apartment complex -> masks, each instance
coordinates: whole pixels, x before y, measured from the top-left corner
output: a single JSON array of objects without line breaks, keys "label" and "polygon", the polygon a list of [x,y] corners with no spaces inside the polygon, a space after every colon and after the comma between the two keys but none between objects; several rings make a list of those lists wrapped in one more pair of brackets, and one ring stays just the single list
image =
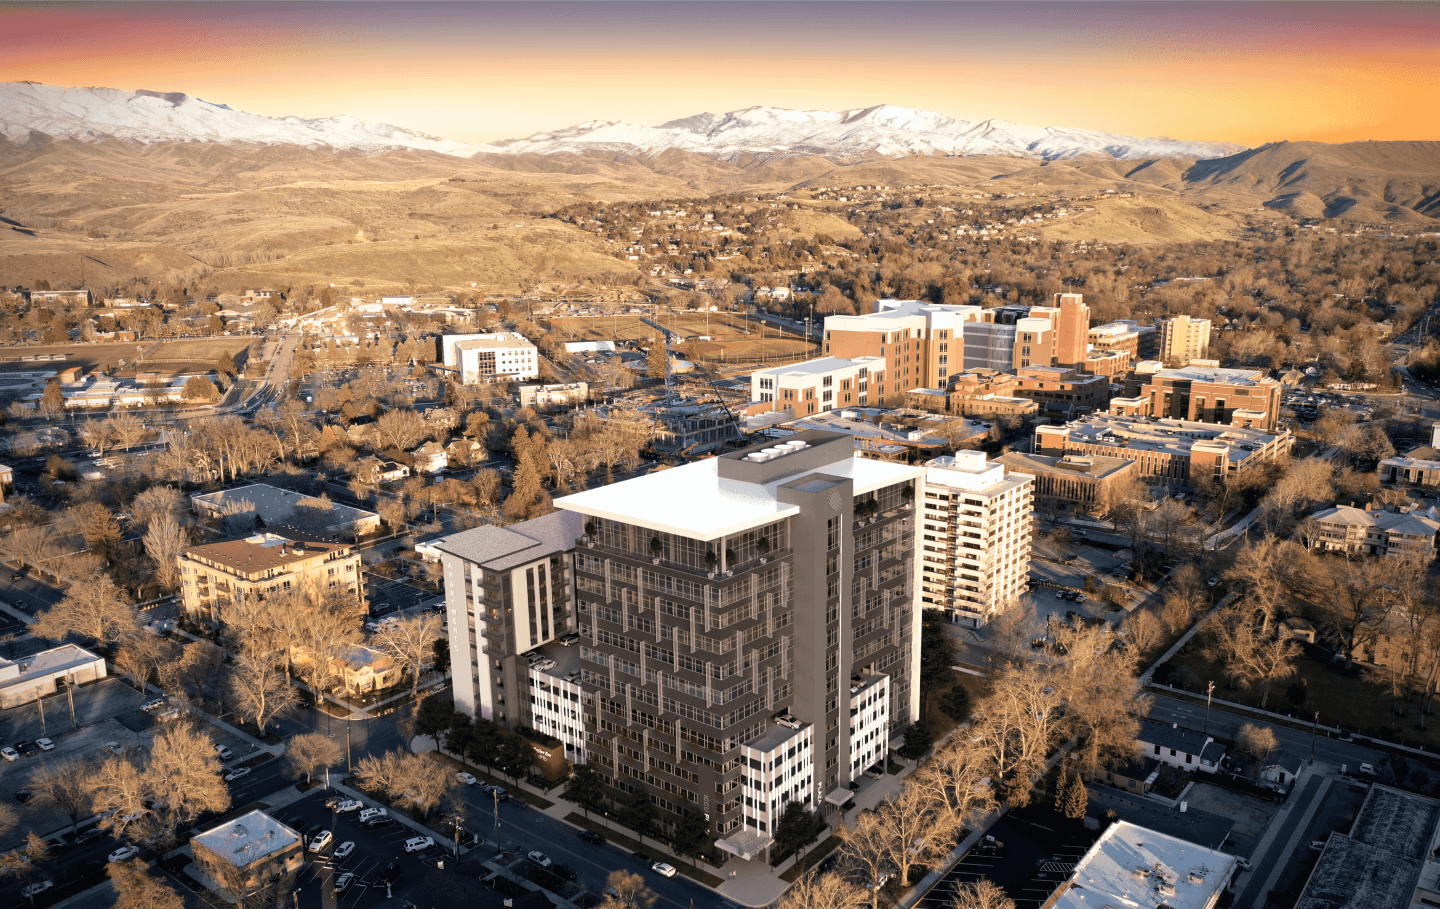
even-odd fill
[{"label": "apartment complex", "polygon": [[913,389],[906,392],[905,407],[913,409],[963,416],[1028,415],[1035,413],[1039,407],[1034,401],[1015,395],[1016,379],[1014,375],[986,369],[966,370],[952,379],[948,391],[936,389]]},{"label": "apartment complex", "polygon": [[188,547],[178,558],[181,580],[182,603],[188,618],[218,623],[226,606],[256,599],[294,594],[314,599],[333,598],[353,602],[358,616],[366,611],[361,555],[344,544],[308,542],[268,532],[240,539]]},{"label": "apartment complex", "polygon": [[1053,307],[1059,311],[1056,320],[1056,337],[1054,359],[1054,365],[1072,368],[1082,368],[1087,358],[1090,323],[1090,311],[1081,294],[1056,293]]},{"label": "apartment complex", "polygon": [[924,468],[858,458],[850,435],[805,430],[776,445],[761,445],[556,500],[559,508],[584,516],[586,540],[574,553],[579,675],[588,759],[617,790],[647,792],[667,827],[685,809],[706,815],[719,847],[745,859],[762,855],[789,800],[823,809],[849,800],[848,782],[885,751],[894,732],[918,718],[919,611],[911,603],[919,578],[914,552],[915,499]]},{"label": "apartment complex", "polygon": [[1009,471],[1004,464],[987,462],[984,452],[962,451],[951,457],[938,457],[926,463],[920,548],[922,606],[944,609],[951,621],[978,628],[1013,607],[1027,587],[1030,552],[1034,478]]},{"label": "apartment complex", "polygon": [[1321,511],[1311,516],[1318,526],[1313,544],[1315,548],[1357,554],[1383,555],[1413,558],[1427,563],[1435,557],[1436,535],[1440,530],[1440,509],[1423,510],[1405,506],[1392,510],[1373,504],[1363,508],[1339,505]]},{"label": "apartment complex", "polygon": [[792,411],[795,417],[808,416],[838,408],[868,406],[882,397],[886,382],[886,359],[878,356],[850,359],[833,355],[812,360],[756,371],[751,377],[751,401],[755,403],[772,403],[775,411]]},{"label": "apartment complex", "polygon": [[1261,430],[1189,421],[1097,414],[1062,425],[1037,427],[1033,450],[1046,456],[1097,455],[1135,461],[1139,479],[1157,483],[1193,484],[1203,478],[1228,481],[1238,475],[1288,455],[1295,440],[1289,430],[1271,433]]},{"label": "apartment complex", "polygon": [[1409,484],[1427,486],[1440,486],[1440,461],[1406,456],[1394,456],[1380,460],[1377,466],[1377,473],[1381,484]]},{"label": "apartment complex", "polygon": [[520,334],[512,332],[443,335],[441,339],[442,364],[458,374],[462,384],[470,385],[491,381],[520,380],[533,379],[539,376],[538,350],[534,344]]},{"label": "apartment complex", "polygon": [[1128,416],[1146,416],[1224,424],[1273,431],[1278,426],[1282,387],[1278,381],[1267,376],[1263,369],[1221,368],[1216,361],[1195,361],[1183,368],[1164,368],[1154,361],[1147,361],[1138,365],[1126,384],[1126,397],[1111,400],[1112,413]]},{"label": "apartment complex", "polygon": [[1177,315],[1159,322],[1157,326],[1159,337],[1159,358],[1166,363],[1177,362],[1183,366],[1193,359],[1205,358],[1208,352],[1211,324],[1208,319],[1195,319],[1185,315]]},{"label": "apartment complex", "polygon": [[1117,490],[1138,474],[1135,461],[1121,458],[1091,455],[1046,456],[1012,451],[994,459],[1008,470],[1032,476],[1035,480],[1034,498],[1036,509],[1043,512],[1060,511],[1094,515],[1102,515],[1110,511],[1115,501]]},{"label": "apartment complex", "polygon": [[[440,553],[445,585],[454,704],[458,711],[513,727],[519,725],[540,728],[531,713],[529,695],[534,679],[527,652],[575,631],[573,551],[584,530],[584,520],[569,512],[558,512],[504,528],[486,525],[433,540],[430,545]],[[569,753],[579,743],[571,739]]]}]

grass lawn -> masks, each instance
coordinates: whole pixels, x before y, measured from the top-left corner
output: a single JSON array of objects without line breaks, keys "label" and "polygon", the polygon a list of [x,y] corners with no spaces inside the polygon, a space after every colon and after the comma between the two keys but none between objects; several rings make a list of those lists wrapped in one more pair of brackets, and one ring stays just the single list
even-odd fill
[{"label": "grass lawn", "polygon": [[609,841],[633,852],[638,852],[649,857],[654,861],[663,861],[673,865],[679,872],[711,888],[717,887],[723,883],[723,879],[700,869],[682,859],[660,854],[652,849],[647,850],[638,841],[593,819],[588,819],[581,814],[572,812],[564,818],[567,823],[599,833]]},{"label": "grass lawn", "polygon": [[[1347,674],[1340,663],[1330,663],[1324,651],[1307,646],[1306,651],[1296,662],[1298,676],[1273,686],[1266,709],[1279,713],[1293,715],[1300,723],[1309,723],[1318,709],[1321,723],[1329,726],[1348,725],[1367,736],[1392,739],[1409,745],[1440,746],[1440,719],[1431,719],[1426,730],[1417,729],[1417,704],[1405,704],[1407,715],[1391,718],[1390,680],[1359,667]],[[1227,690],[1222,668],[1206,659],[1198,647],[1190,646],[1171,661],[1174,666],[1188,668],[1199,680],[1198,685],[1192,682],[1189,686],[1203,694],[1205,681],[1216,681],[1215,696],[1257,708],[1260,702],[1259,688]],[[1303,704],[1295,705],[1287,699],[1287,688],[1302,678],[1307,684],[1307,694]]]}]

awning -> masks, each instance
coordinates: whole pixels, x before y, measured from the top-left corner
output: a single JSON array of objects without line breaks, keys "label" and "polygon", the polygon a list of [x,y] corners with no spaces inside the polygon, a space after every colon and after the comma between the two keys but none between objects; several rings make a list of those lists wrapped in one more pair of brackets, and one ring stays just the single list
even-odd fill
[{"label": "awning", "polygon": [[853,799],[855,793],[847,788],[842,787],[828,793],[825,797],[825,801],[837,806],[843,806]]},{"label": "awning", "polygon": [[775,841],[772,837],[761,833],[751,828],[746,827],[729,837],[716,841],[716,845],[723,850],[748,861],[760,855],[765,848]]}]

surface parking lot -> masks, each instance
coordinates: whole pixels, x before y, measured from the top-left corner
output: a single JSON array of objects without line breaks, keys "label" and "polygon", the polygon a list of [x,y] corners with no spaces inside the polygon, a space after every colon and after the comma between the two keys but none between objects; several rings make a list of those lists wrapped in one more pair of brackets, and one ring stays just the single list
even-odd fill
[{"label": "surface parking lot", "polygon": [[954,869],[921,898],[917,905],[930,909],[952,906],[956,889],[961,883],[972,883],[984,877],[1003,887],[1019,909],[1038,909],[1061,883],[1068,878],[1074,866],[1099,834],[1079,828],[1050,811],[1032,807],[1011,812],[994,824],[988,832],[1004,846],[990,854],[977,847],[967,854]]},{"label": "surface parking lot", "polygon": [[[42,751],[14,762],[0,762],[0,800],[13,806],[20,814],[20,829],[33,829],[44,837],[69,827],[71,819],[53,807],[47,808],[36,803],[22,804],[15,799],[16,791],[27,788],[36,771],[72,759],[97,762],[112,755],[104,746],[115,741],[127,754],[148,753],[151,741],[164,724],[141,709],[142,695],[117,679],[109,678],[72,689],[76,725],[72,728],[69,695],[64,691],[43,698],[44,723],[38,706],[33,702],[0,712],[0,744],[12,745],[18,741],[47,737],[56,745],[53,751]],[[238,762],[251,750],[249,745],[211,725],[201,723],[201,731],[214,742],[229,747]]]},{"label": "surface parking lot", "polygon": [[[393,815],[395,823],[379,828],[371,828],[359,823],[359,811],[336,815],[324,803],[334,792],[320,787],[298,801],[276,811],[278,819],[304,835],[309,828],[317,826],[332,831],[334,840],[319,855],[306,852],[309,861],[298,877],[299,907],[351,907],[379,905],[388,899],[386,887],[379,880],[386,865],[393,861],[401,870],[400,878],[389,891],[393,897],[400,898],[422,877],[427,865],[437,859],[445,860],[447,868],[454,866],[453,843],[437,839],[436,846],[425,852],[412,854],[404,852],[404,842],[411,837],[423,835]],[[327,901],[336,880],[347,872],[356,876],[345,892],[335,895],[333,903]],[[335,849],[346,841],[356,842],[356,850],[343,860],[333,859]]]}]

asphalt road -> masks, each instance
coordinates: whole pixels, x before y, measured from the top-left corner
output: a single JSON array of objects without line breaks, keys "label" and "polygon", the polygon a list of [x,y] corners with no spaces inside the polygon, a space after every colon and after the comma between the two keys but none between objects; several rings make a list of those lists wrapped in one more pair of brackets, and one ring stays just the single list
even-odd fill
[{"label": "asphalt road", "polygon": [[[1207,725],[1205,705],[1165,696],[1153,688],[1149,691],[1154,697],[1149,717],[1168,723],[1179,723],[1183,726],[1199,730],[1209,729],[1210,734],[1233,739],[1240,725],[1262,721],[1251,717],[1211,708]],[[1363,762],[1377,763],[1385,753],[1358,743],[1346,743],[1330,737],[1322,730],[1314,738],[1315,760],[1337,766],[1345,764],[1352,768]],[[1311,733],[1275,723],[1271,728],[1275,731],[1284,749],[1308,757],[1311,749]]]},{"label": "asphalt road", "polygon": [[11,580],[10,576],[13,572],[13,567],[7,565],[0,569],[0,600],[33,615],[42,612],[60,601],[64,595],[62,590],[35,579],[32,572],[19,580]]}]

